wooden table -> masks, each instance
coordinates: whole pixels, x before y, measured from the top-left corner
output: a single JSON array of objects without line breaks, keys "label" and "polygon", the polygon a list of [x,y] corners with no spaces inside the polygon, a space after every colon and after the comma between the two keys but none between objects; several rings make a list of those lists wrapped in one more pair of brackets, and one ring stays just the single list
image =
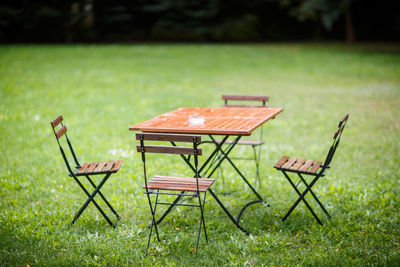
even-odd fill
[{"label": "wooden table", "polygon": [[[211,108],[205,107],[191,108],[179,108],[138,124],[129,127],[129,130],[135,131],[165,133],[188,134],[195,134],[208,135],[215,146],[213,151],[199,169],[199,177],[210,178],[224,160],[228,161],[257,197],[258,199],[250,202],[244,205],[236,219],[232,215],[222,203],[214,192],[210,189],[209,191],[214,198],[235,225],[248,235],[250,233],[239,224],[240,218],[244,210],[251,205],[260,202],[266,203],[264,200],[235,165],[228,156],[239,140],[243,136],[249,136],[257,128],[283,111],[283,108],[255,107],[222,107]],[[160,223],[171,210],[174,206],[172,205],[156,223]],[[231,135],[235,138],[223,150],[223,146]],[[214,135],[224,135],[223,139],[219,141],[214,139]],[[193,169],[189,160],[182,155],[182,157],[189,166]],[[174,203],[178,203],[181,197],[177,197]]]},{"label": "wooden table", "polygon": [[200,108],[179,108],[170,112],[165,113],[147,121],[129,127],[129,130],[134,131],[172,133],[208,134],[215,135],[225,135],[248,136],[257,128],[268,120],[273,118],[284,110],[281,108],[255,107],[234,107],[206,108],[202,107]]}]

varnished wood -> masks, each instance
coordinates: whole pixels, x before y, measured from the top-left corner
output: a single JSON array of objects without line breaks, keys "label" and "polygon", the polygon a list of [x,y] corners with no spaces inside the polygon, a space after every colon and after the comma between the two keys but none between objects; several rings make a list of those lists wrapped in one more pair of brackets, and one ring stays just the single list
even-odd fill
[{"label": "varnished wood", "polygon": [[313,160],[307,160],[305,163],[300,169],[301,172],[308,172],[308,170],[313,163]]},{"label": "varnished wood", "polygon": [[319,168],[322,164],[322,163],[321,161],[317,161],[316,163],[315,161],[313,165],[308,172],[313,174],[316,173]]},{"label": "varnished wood", "polygon": [[94,162],[92,163],[91,163],[86,171],[86,173],[92,173],[95,168],[97,167],[98,163],[99,162]]},{"label": "varnished wood", "polygon": [[[155,175],[147,184],[147,188],[150,189],[168,190],[173,191],[186,191],[197,192],[197,185],[196,178],[179,177],[167,176],[161,176]],[[214,179],[206,178],[198,178],[199,186],[199,191],[204,192],[208,190],[214,182]],[[142,187],[145,188],[145,186]]]},{"label": "varnished wood", "polygon": [[[167,176],[158,175],[154,175],[153,178],[153,179],[157,179],[157,181],[164,181],[170,183],[190,184],[194,181],[196,181],[196,178],[188,177],[190,178],[185,177]],[[215,180],[211,178],[199,178],[198,181],[199,185],[208,185],[211,183],[209,182]]]},{"label": "varnished wood", "polygon": [[294,165],[289,169],[293,170],[297,170],[304,164],[305,160],[306,159],[298,159]]},{"label": "varnished wood", "polygon": [[288,156],[284,156],[273,166],[276,168],[280,168],[289,158]]},{"label": "varnished wood", "polygon": [[136,133],[136,140],[140,140],[140,136],[143,136],[143,140],[154,141],[165,141],[182,142],[186,142],[193,143],[194,137],[196,137],[196,139],[197,143],[201,143],[201,136],[197,135],[198,136],[179,134],[170,134],[150,133]]},{"label": "varnished wood", "polygon": [[317,161],[301,159],[297,159],[293,157],[290,158],[286,156],[283,156],[274,166],[274,167],[281,170],[297,172],[306,174],[310,174],[315,175],[319,168],[321,167],[322,163],[321,161]]},{"label": "varnished wood", "polygon": [[336,139],[343,130],[345,125],[346,124],[341,124],[341,125],[335,133],[333,139]]},{"label": "varnished wood", "polygon": [[115,163],[115,161],[111,160],[113,161],[109,161],[105,167],[103,168],[103,172],[111,171],[111,170]]},{"label": "varnished wood", "polygon": [[123,160],[117,160],[117,161],[112,169],[112,172],[114,172],[118,171],[121,166],[122,166],[123,162]]},{"label": "varnished wood", "polygon": [[269,97],[268,96],[264,96],[246,95],[222,95],[222,99],[225,100],[235,100],[252,101],[268,101],[269,99]]},{"label": "varnished wood", "polygon": [[87,169],[90,164],[91,163],[87,162],[85,163],[81,166],[77,172],[77,174],[79,174],[84,173],[86,169]]},{"label": "varnished wood", "polygon": [[61,138],[67,131],[66,125],[65,125],[57,131],[56,134],[57,139]]},{"label": "varnished wood", "polygon": [[285,169],[290,169],[291,166],[295,163],[297,159],[294,157],[292,157],[280,168]]},{"label": "varnished wood", "polygon": [[102,171],[104,166],[105,166],[107,162],[105,161],[101,161],[93,171],[94,173],[98,173]]},{"label": "varnished wood", "polygon": [[63,117],[64,116],[60,115],[58,117],[51,122],[52,127],[54,128],[60,123],[63,121]]},{"label": "varnished wood", "polygon": [[109,161],[93,162],[92,163],[88,162],[84,163],[76,172],[75,176],[92,175],[105,174],[110,173],[114,173],[118,171],[122,165],[123,164],[123,160],[118,160],[116,161],[116,162],[113,160]]},{"label": "varnished wood", "polygon": [[349,114],[346,114],[341,120],[339,123],[338,127],[340,127],[346,120],[347,122],[347,120],[349,116]]},{"label": "varnished wood", "polygon": [[[187,147],[169,146],[159,146],[149,145],[145,145],[144,148],[144,152],[147,153],[153,153],[172,154],[192,155],[194,155],[194,148]],[[197,148],[198,155],[202,155],[202,150],[201,148]],[[141,146],[137,144],[137,152],[141,152]]]},{"label": "varnished wood", "polygon": [[349,116],[349,114],[346,114],[341,120],[338,125],[338,128],[333,137],[333,139],[336,139],[340,134],[343,130],[345,126],[345,122],[346,122]]},{"label": "varnished wood", "polygon": [[[156,117],[147,121],[129,127],[129,130],[134,131],[165,133],[209,134],[214,135],[235,135],[248,136],[257,128],[268,120],[273,118],[284,110],[281,108],[254,108],[256,107],[246,108],[221,107],[217,108],[180,108]],[[189,121],[190,116],[204,117],[204,123],[191,124]]]}]

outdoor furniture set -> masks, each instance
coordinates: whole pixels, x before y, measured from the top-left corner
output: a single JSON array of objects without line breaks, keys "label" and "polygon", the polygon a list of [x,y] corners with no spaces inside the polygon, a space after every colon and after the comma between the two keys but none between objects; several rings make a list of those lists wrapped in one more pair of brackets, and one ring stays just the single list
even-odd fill
[{"label": "outdoor furniture set", "polygon": [[[158,224],[177,206],[197,207],[200,212],[199,225],[196,248],[197,253],[202,227],[207,241],[206,224],[204,218],[204,208],[208,192],[235,226],[248,235],[250,232],[240,224],[240,219],[246,208],[253,204],[264,203],[269,206],[236,165],[234,160],[229,155],[236,145],[250,146],[253,150],[253,158],[256,169],[256,181],[259,181],[260,148],[263,143],[261,130],[260,139],[255,141],[251,140],[240,140],[244,136],[249,136],[259,127],[282,112],[283,108],[271,108],[266,106],[267,96],[223,95],[224,105],[220,107],[179,108],[138,124],[129,127],[129,131],[136,131],[137,150],[141,155],[143,165],[144,183],[144,188],[152,216],[146,252],[148,252],[153,228],[159,241]],[[79,163],[70,141],[66,133],[67,129],[63,122],[63,118],[61,114],[51,124],[70,176],[77,182],[88,198],[76,214],[72,222],[76,221],[91,201],[110,225],[115,227],[115,223],[120,217],[103,195],[100,190],[111,174],[118,172],[123,163],[123,160]],[[284,156],[273,167],[281,171],[299,197],[291,207],[282,220],[286,219],[302,200],[319,224],[323,224],[304,197],[309,192],[327,216],[328,212],[311,189],[319,179],[324,176],[339,144],[342,133],[348,118],[348,113],[339,123],[338,128],[333,137],[333,143],[324,162]],[[214,174],[224,161],[229,163],[254,195],[256,199],[245,204],[240,211],[236,218],[222,202],[212,187],[215,181]],[[145,156],[149,153],[168,154],[179,155],[193,172],[193,177],[185,177],[167,176],[163,174],[147,177],[148,163]],[[116,218],[113,223],[94,199],[97,194],[101,197]],[[59,140],[64,135],[76,167],[71,166]],[[301,193],[287,173],[296,173],[307,188]],[[228,103],[228,101],[244,101],[259,101],[261,105],[239,105]],[[83,175],[94,189],[91,194],[79,180]],[[157,205],[167,205],[168,207],[160,217],[156,218]],[[90,177],[96,175],[105,175],[97,186]],[[170,202],[164,202],[160,199],[165,195],[174,196],[174,200]],[[209,151],[208,157],[200,164],[199,157],[203,155],[203,151]],[[313,176],[312,182],[308,183],[303,175]],[[186,203],[186,199],[193,199],[192,204]],[[205,136],[209,136],[207,140],[203,140]],[[217,140],[216,136],[223,136]],[[60,124],[60,129],[56,129]]]}]

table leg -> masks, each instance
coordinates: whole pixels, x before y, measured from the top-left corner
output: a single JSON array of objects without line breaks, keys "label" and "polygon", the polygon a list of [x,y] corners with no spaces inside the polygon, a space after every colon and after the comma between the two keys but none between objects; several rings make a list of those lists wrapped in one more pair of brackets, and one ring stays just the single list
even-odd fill
[{"label": "table leg", "polygon": [[[227,152],[226,154],[222,149],[220,151],[224,156],[219,164],[217,164],[216,169],[222,162],[222,160],[227,159],[228,161],[232,166],[235,170],[246,183],[257,197],[264,203],[266,203],[269,205],[260,195],[251,185],[245,177],[236,166],[228,156]],[[214,143],[216,143],[215,139],[211,136],[210,136]]]},{"label": "table leg", "polygon": [[[216,166],[208,177],[209,178],[220,165],[224,159],[227,159],[228,161],[240,176],[243,179],[253,192],[258,198],[258,200],[252,201],[245,204],[241,209],[237,217],[236,222],[238,225],[242,215],[245,210],[246,209],[250,206],[257,203],[266,203],[270,208],[270,204],[265,201],[260,195],[251,185],[245,177],[231,160],[228,156],[229,153],[239,140],[241,136],[238,136],[234,141],[232,147],[228,148],[230,149],[224,152],[221,148],[220,151],[222,154],[222,159],[220,159]],[[231,219],[232,221],[232,217],[230,214],[218,199],[217,201]],[[211,140],[216,144],[217,144],[216,140],[211,136],[210,135]],[[214,193],[213,196],[215,195]]]},{"label": "table leg", "polygon": [[[240,230],[249,235],[249,231],[243,228],[239,223],[241,216],[246,208],[253,204],[262,202],[266,203],[264,200],[252,186],[228,156],[239,140],[242,136],[237,136],[233,143],[224,151],[222,148],[223,145],[229,137],[228,135],[224,137],[222,141],[218,143],[210,134],[211,139],[216,146],[216,147],[207,159],[199,169],[199,176],[202,177],[203,176],[202,172],[204,169],[207,174],[207,178],[210,178],[226,158],[228,161],[253,192],[258,198],[258,200],[249,202],[243,206],[236,220],[234,218],[232,215],[222,203],[213,191],[209,189],[210,193],[214,198],[230,219]],[[178,196],[174,201],[172,205],[167,209],[157,222],[158,225],[166,216],[172,209],[176,205],[173,205],[180,201],[182,196]],[[216,160],[218,161],[210,173],[208,173],[210,166],[206,171],[205,169],[209,164],[211,160],[217,153],[221,153],[221,157]],[[194,168],[190,162],[185,156],[181,155],[184,160],[189,167],[193,170]],[[268,207],[270,205],[267,203]]]},{"label": "table leg", "polygon": [[231,220],[236,226],[237,227],[247,235],[248,235],[251,233],[245,229],[237,222],[226,208],[218,198],[214,192],[210,189],[209,190],[208,190],[210,193],[211,194],[220,206],[228,216]]}]

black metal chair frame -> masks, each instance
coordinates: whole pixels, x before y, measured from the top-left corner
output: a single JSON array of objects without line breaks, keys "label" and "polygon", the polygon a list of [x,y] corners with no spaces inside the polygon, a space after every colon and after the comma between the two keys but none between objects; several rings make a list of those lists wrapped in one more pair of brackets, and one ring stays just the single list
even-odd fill
[{"label": "black metal chair frame", "polygon": [[[140,141],[140,145],[137,146],[137,151],[141,153],[142,158],[145,186],[144,186],[148,201],[152,217],[146,251],[146,256],[149,249],[153,227],[154,226],[158,242],[160,239],[155,216],[157,205],[167,205],[171,207],[179,206],[194,207],[199,207],[201,216],[200,220],[195,253],[197,254],[202,226],[203,226],[206,241],[208,242],[205,220],[204,219],[204,208],[206,201],[206,195],[207,191],[204,192],[203,201],[201,198],[201,191],[199,191],[198,157],[200,155],[202,155],[202,149],[197,147],[201,140],[201,136],[192,135],[164,134],[154,133],[136,133],[136,139]],[[183,157],[188,156],[187,161],[194,170],[197,190],[190,194],[183,192],[179,193],[174,193],[160,192],[160,190],[148,189],[148,183],[146,163],[146,153],[177,154],[179,154]],[[159,202],[159,195],[177,195],[180,201],[175,201],[171,203],[167,202]],[[171,142],[174,146],[153,146],[145,145],[143,141],[166,141]],[[193,144],[193,148],[185,147],[178,147],[175,142],[184,142],[186,143],[190,142]],[[189,198],[197,198],[198,201],[198,205],[194,204],[184,204],[183,201],[188,199]],[[154,206],[153,206],[150,195],[156,195]],[[190,156],[193,156],[194,168],[190,161]],[[187,197],[186,199],[182,198]]]},{"label": "black metal chair frame", "polygon": [[[234,169],[239,175],[244,182],[248,185],[251,190],[256,196],[258,200],[251,201],[245,204],[241,209],[236,219],[223,204],[212,189],[208,190],[218,204],[223,210],[234,225],[247,235],[251,233],[243,227],[239,223],[245,209],[253,204],[260,203],[265,203],[268,207],[270,206],[261,196],[249,182],[246,178],[238,168],[228,156],[233,149],[236,145],[239,140],[240,140],[241,136],[236,136],[232,143],[227,144],[224,150],[223,147],[230,135],[225,135],[221,141],[217,141],[212,135],[208,135],[211,141],[215,145],[215,149],[211,153],[205,161],[198,169],[198,177],[210,178],[220,166],[224,160],[227,160]],[[191,169],[196,174],[196,168],[190,163],[190,158],[183,155],[181,155],[182,158]],[[175,205],[171,205],[158,220],[156,224],[162,223],[161,222],[172,209]],[[173,203],[177,203],[181,200],[182,196],[177,196]],[[175,146],[175,145],[172,141],[172,145]],[[183,190],[181,193],[185,193]]]},{"label": "black metal chair frame", "polygon": [[[320,166],[321,168],[318,172],[314,173],[303,173],[314,177],[312,181],[308,184],[302,175],[302,171],[294,170],[284,170],[279,167],[273,166],[282,172],[295,191],[299,197],[289,209],[288,211],[282,219],[284,222],[288,217],[302,200],[306,206],[311,213],[320,225],[323,225],[322,221],[319,218],[306,200],[305,197],[308,192],[310,192],[312,196],[318,204],[322,210],[327,216],[329,219],[330,215],[326,209],[317,197],[315,193],[311,189],[321,177],[325,176],[325,172],[330,166],[332,160],[340,141],[342,133],[347,121],[349,114],[346,114],[343,118],[339,123],[338,128],[333,137],[333,142],[329,150],[324,163]],[[292,172],[297,174],[300,178],[299,182],[295,185],[292,180],[286,172]],[[297,187],[301,182],[306,186],[305,190],[301,193]]]},{"label": "black metal chair frame", "polygon": [[[94,189],[91,195],[89,192],[77,177],[76,172],[82,167],[79,163],[77,157],[70,141],[68,137],[66,132],[67,130],[66,125],[63,124],[63,118],[60,114],[56,119],[51,122],[51,125],[57,141],[61,153],[69,173],[69,176],[74,178],[74,179],[85,194],[88,198],[79,210],[75,215],[71,223],[74,224],[90,203],[91,201],[102,215],[109,225],[115,228],[116,226],[116,222],[121,218],[118,214],[107,200],[100,190],[113,172],[107,172],[97,187],[89,175],[84,175],[88,181]],[[75,169],[77,170],[73,171],[66,155],[61,145],[59,140],[64,134],[74,161],[76,165]],[[97,194],[101,197],[108,207],[116,217],[116,221],[112,222],[99,205],[94,198]],[[61,123],[61,128],[57,131],[54,129]]]}]

